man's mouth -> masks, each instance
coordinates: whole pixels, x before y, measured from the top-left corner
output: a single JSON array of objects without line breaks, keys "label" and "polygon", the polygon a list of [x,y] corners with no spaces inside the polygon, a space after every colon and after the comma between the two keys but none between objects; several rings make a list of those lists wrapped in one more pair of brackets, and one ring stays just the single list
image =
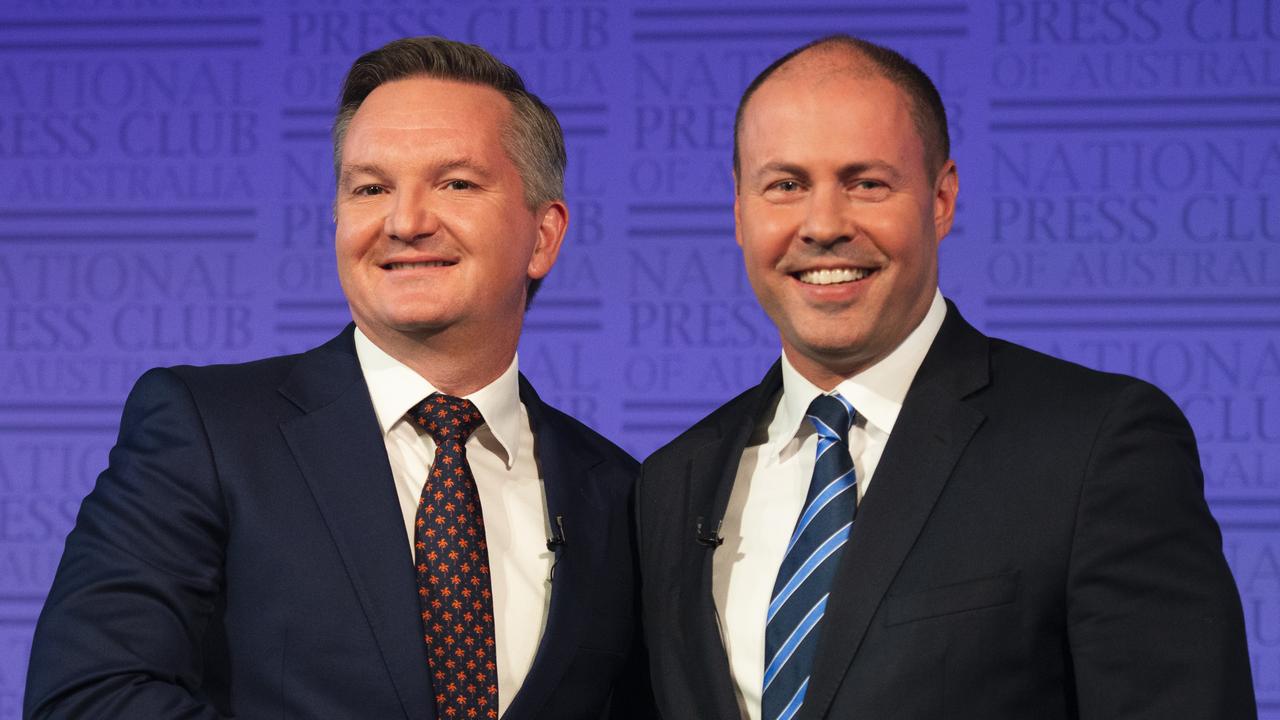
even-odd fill
[{"label": "man's mouth", "polygon": [[864,279],[874,272],[868,268],[831,268],[829,269],[818,269],[799,272],[792,275],[802,283],[813,285],[828,285],[853,282]]},{"label": "man's mouth", "polygon": [[410,262],[398,262],[388,263],[382,266],[385,270],[396,270],[450,266],[455,264],[454,262],[442,260],[438,261]]}]

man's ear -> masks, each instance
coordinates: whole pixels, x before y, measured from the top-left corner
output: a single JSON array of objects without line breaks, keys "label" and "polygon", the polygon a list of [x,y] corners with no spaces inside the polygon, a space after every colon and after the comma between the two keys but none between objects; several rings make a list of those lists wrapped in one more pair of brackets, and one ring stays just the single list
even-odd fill
[{"label": "man's ear", "polygon": [[554,200],[545,204],[541,210],[537,240],[527,268],[528,277],[533,280],[542,279],[548,274],[556,261],[566,232],[569,218],[568,208],[563,200]]},{"label": "man's ear", "polygon": [[733,212],[735,241],[741,249],[743,242],[742,237],[741,224],[740,195],[736,176],[735,175],[733,186],[734,193]]},{"label": "man's ear", "polygon": [[951,231],[953,225],[959,188],[958,172],[955,160],[949,159],[940,170],[935,180],[933,203],[933,220],[935,228],[935,237],[939,241]]}]

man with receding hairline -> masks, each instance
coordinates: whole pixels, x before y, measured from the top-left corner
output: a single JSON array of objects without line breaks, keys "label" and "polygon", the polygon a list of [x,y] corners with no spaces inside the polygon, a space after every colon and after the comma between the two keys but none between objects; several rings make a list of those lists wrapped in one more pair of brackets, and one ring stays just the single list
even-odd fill
[{"label": "man with receding hairline", "polygon": [[30,718],[342,718],[592,720],[652,717],[642,648],[637,641],[638,590],[631,524],[635,461],[606,439],[542,401],[519,371],[516,350],[528,301],[556,261],[569,217],[563,197],[564,145],[559,122],[513,70],[478,47],[431,36],[398,40],[360,57],[347,75],[334,128],[336,252],[339,278],[354,322],[326,344],[304,353],[236,365],[155,369],[142,376],[129,397],[110,464],[82,506],[34,637],[24,712]]},{"label": "man with receding hairline", "polygon": [[645,461],[636,493],[644,623],[659,709],[665,717],[767,720],[838,718],[1041,720],[1137,718],[1244,719],[1256,717],[1240,601],[1205,500],[1193,433],[1181,413],[1157,388],[1132,378],[1093,371],[978,333],[938,291],[938,246],[952,227],[959,187],[941,99],[927,76],[897,52],[838,35],[800,48],[773,63],[744,91],[735,128],[736,237],[754,293],[778,329],[783,354],[759,385],[733,399]]}]

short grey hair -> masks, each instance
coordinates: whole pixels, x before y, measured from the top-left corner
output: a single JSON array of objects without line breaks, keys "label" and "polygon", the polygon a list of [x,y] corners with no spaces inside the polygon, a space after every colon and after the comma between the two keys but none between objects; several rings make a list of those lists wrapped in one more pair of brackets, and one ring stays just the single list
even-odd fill
[{"label": "short grey hair", "polygon": [[343,142],[350,123],[362,103],[375,88],[387,82],[417,76],[423,76],[493,87],[511,102],[512,117],[504,135],[504,147],[522,178],[526,204],[533,210],[550,201],[564,199],[563,180],[567,158],[562,130],[556,116],[542,100],[527,90],[520,74],[481,47],[433,36],[423,36],[396,40],[357,59],[349,71],[343,84],[338,111],[332,130],[335,177],[340,180]]}]

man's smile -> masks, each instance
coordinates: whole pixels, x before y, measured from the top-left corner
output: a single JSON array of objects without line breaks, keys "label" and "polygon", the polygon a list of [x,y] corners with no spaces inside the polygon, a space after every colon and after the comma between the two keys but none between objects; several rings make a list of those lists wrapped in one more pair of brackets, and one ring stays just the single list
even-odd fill
[{"label": "man's smile", "polygon": [[381,267],[385,270],[391,271],[452,266],[456,264],[456,261],[438,260],[433,260],[429,261],[393,262],[383,264]]},{"label": "man's smile", "polygon": [[802,283],[813,285],[828,285],[853,282],[864,279],[873,273],[875,269],[869,268],[846,267],[842,268],[820,268],[792,273],[792,276]]}]

